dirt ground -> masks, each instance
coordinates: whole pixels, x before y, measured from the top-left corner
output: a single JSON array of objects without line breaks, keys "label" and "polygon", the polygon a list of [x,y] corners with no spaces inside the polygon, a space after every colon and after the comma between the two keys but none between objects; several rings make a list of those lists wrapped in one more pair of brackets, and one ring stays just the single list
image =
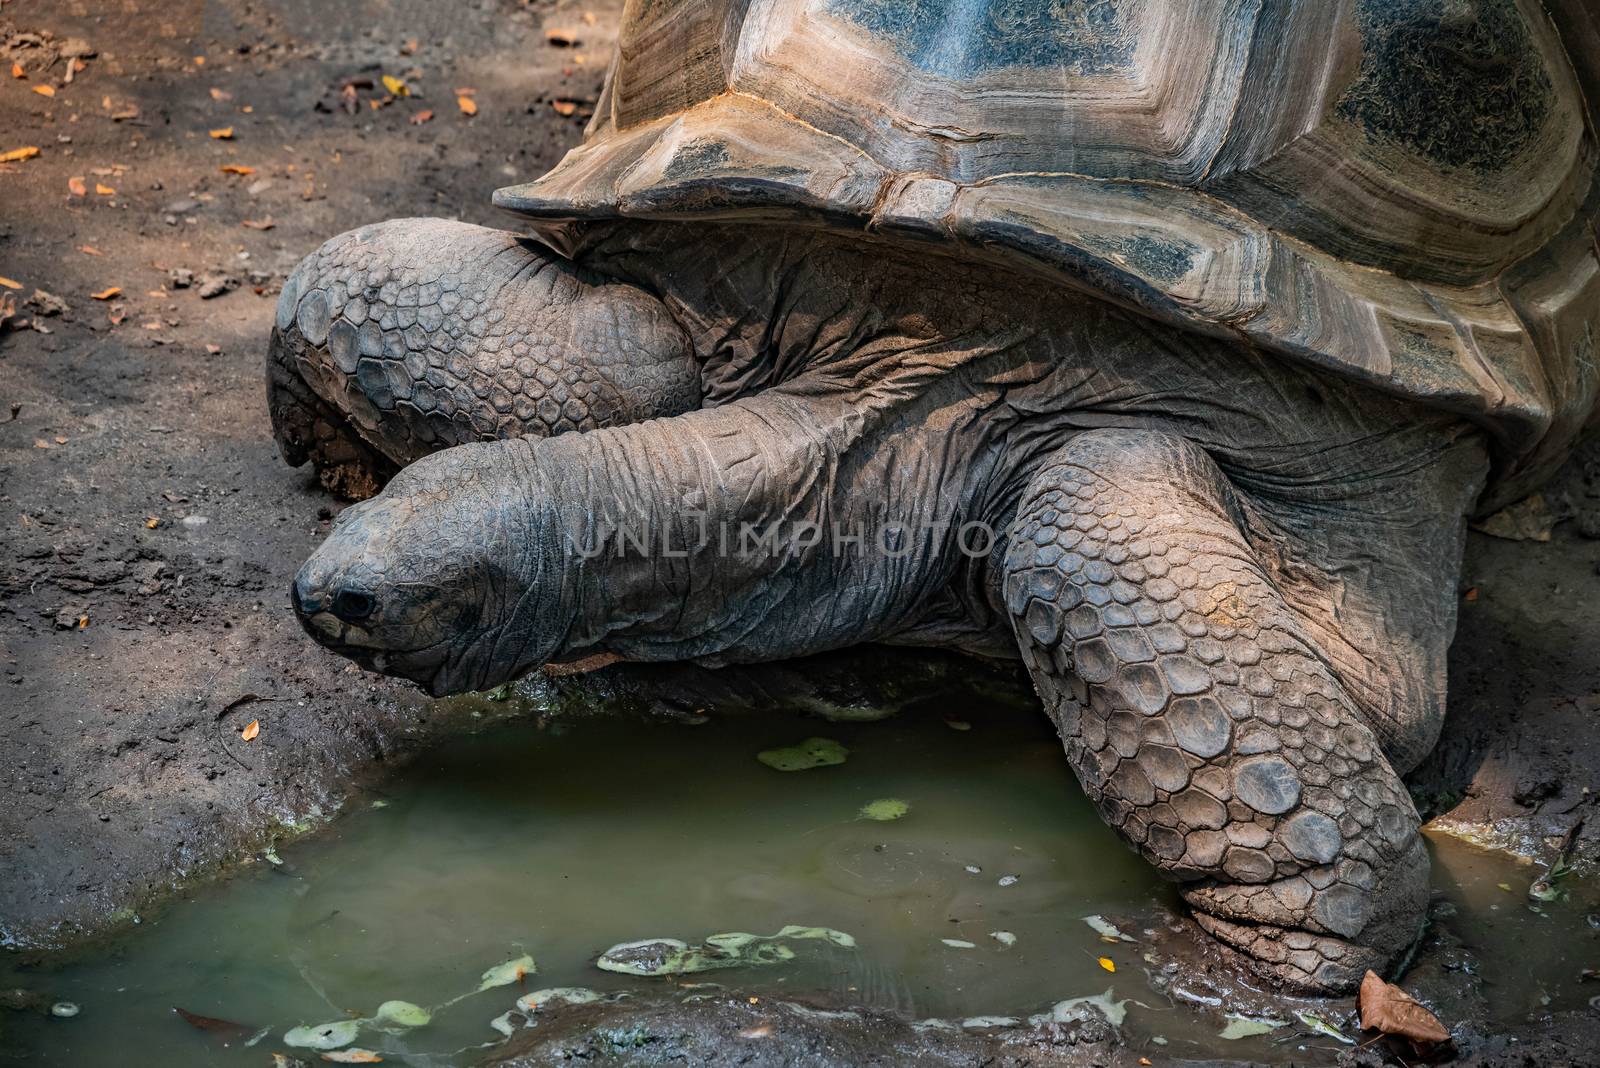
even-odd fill
[{"label": "dirt ground", "polygon": [[[325,653],[303,637],[286,603],[286,582],[339,508],[305,472],[281,464],[267,429],[261,364],[278,285],[299,258],[335,232],[386,218],[426,213],[510,225],[488,205],[492,189],[545,171],[578,136],[598,90],[620,6],[613,0],[528,6],[515,0],[115,0],[0,0],[0,154],[35,145],[39,154],[0,167],[0,336],[0,848],[0,947],[44,950],[115,928],[278,834],[315,823],[482,709],[434,702]],[[1412,780],[1419,801],[1452,830],[1547,857],[1600,790],[1600,623],[1593,608],[1600,576],[1600,514],[1600,450],[1590,448],[1549,495],[1558,510],[1582,512],[1543,542],[1471,537],[1445,742]],[[634,673],[631,685],[705,686],[705,676]],[[1579,856],[1600,854],[1600,820],[1590,819],[1579,832]],[[1534,1021],[1528,1036],[1574,1033],[1567,1022]],[[547,28],[566,29],[577,45],[550,44]]]},{"label": "dirt ground", "polygon": [[[304,641],[283,592],[294,567],[323,536],[336,503],[278,458],[266,422],[262,364],[277,291],[288,270],[326,237],[366,222],[421,213],[492,222],[491,190],[545,170],[578,138],[612,41],[616,4],[529,9],[513,0],[441,4],[426,0],[207,2],[26,0],[0,5],[0,152],[37,145],[38,157],[0,166],[0,270],[17,309],[0,336],[0,671],[0,945],[39,945],[68,940],[252,844],[274,826],[333,811],[346,788],[452,726],[410,690],[361,673]],[[62,46],[75,37],[96,52],[67,85]],[[545,21],[578,29],[578,47],[547,45]],[[66,310],[41,315],[35,289],[59,298]],[[409,96],[392,97],[383,77],[402,78]],[[201,286],[210,278],[232,288],[208,299]],[[239,731],[255,719],[261,734],[246,744]]]}]

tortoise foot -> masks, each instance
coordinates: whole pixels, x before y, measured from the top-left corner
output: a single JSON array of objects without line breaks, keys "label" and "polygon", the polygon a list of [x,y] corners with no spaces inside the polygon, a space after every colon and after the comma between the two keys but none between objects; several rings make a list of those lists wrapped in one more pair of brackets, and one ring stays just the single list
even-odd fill
[{"label": "tortoise foot", "polygon": [[1244,532],[1249,510],[1206,454],[1180,437],[1145,431],[1091,431],[1071,440],[1034,479],[1010,536],[1004,590],[1023,652],[1080,780],[1106,820],[1152,863],[1178,882],[1203,928],[1246,954],[1262,974],[1303,991],[1350,989],[1368,967],[1380,969],[1406,949],[1420,928],[1427,896],[1428,863],[1412,802],[1369,725]]}]

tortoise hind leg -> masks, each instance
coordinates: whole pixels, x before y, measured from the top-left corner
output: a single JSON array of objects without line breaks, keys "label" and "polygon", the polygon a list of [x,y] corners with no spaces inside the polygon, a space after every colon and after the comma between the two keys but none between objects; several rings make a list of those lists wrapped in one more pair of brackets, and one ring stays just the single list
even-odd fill
[{"label": "tortoise hind leg", "polygon": [[1370,967],[1380,970],[1415,939],[1427,899],[1428,862],[1413,804],[1373,730],[1277,581],[1283,569],[1257,536],[1263,522],[1206,453],[1182,437],[1154,431],[1097,430],[1081,434],[1052,456],[1031,483],[1010,536],[1003,588],[1022,652],[1079,778],[1107,821],[1160,870],[1177,880],[1203,928],[1249,955],[1256,968],[1286,985],[1316,991],[1347,989]]},{"label": "tortoise hind leg", "polygon": [[292,465],[311,460],[330,489],[351,496],[371,495],[390,472],[429,452],[470,441],[582,431],[684,412],[700,404],[699,368],[684,333],[658,299],[634,285],[608,281],[512,233],[437,219],[407,219],[369,226],[333,238],[300,264],[284,285],[268,355],[269,406],[282,454]]}]

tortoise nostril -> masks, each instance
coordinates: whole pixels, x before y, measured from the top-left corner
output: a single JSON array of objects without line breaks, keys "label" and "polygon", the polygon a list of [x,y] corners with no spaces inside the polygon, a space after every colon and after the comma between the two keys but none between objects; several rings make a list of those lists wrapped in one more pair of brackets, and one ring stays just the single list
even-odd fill
[{"label": "tortoise nostril", "polygon": [[292,607],[297,614],[303,618],[315,614],[323,609],[322,601],[303,579],[297,577],[290,585],[290,598]]},{"label": "tortoise nostril", "polygon": [[371,616],[377,606],[376,598],[370,593],[359,589],[345,588],[339,591],[332,601],[331,612],[346,623],[357,623]]}]

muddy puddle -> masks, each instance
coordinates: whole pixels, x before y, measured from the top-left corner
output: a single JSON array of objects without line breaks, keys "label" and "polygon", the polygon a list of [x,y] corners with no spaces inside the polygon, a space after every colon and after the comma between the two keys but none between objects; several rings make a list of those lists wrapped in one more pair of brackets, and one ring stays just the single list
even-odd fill
[{"label": "muddy puddle", "polygon": [[[833,722],[787,714],[742,715],[687,725],[592,717],[511,722],[450,745],[415,765],[386,795],[343,816],[324,833],[278,849],[227,882],[173,904],[115,944],[69,962],[0,960],[0,988],[23,988],[46,1006],[0,1013],[0,1064],[267,1065],[294,1040],[374,1050],[392,1065],[471,1065],[506,1027],[522,1026],[517,999],[537,991],[576,987],[605,996],[671,989],[688,998],[721,983],[744,994],[886,1009],[913,1019],[976,1029],[1035,1014],[1111,1014],[1127,1044],[1154,1057],[1242,1057],[1273,1062],[1328,1063],[1342,1046],[1315,1025],[1346,1026],[1349,1001],[1263,1012],[1257,1000],[1244,1021],[1228,1019],[1230,1007],[1179,1000],[1183,970],[1164,965],[1150,938],[1177,897],[1101,823],[1081,794],[1042,715],[1016,694],[947,693],[877,722]],[[1435,837],[1436,923],[1450,927],[1456,950],[1434,970],[1471,974],[1492,989],[1490,1013],[1519,1020],[1526,1012],[1582,1006],[1600,985],[1580,983],[1580,971],[1600,963],[1589,915],[1600,902],[1600,887],[1571,877],[1557,882],[1558,900],[1531,902],[1526,893],[1540,868]],[[612,946],[663,939],[683,942],[610,951]],[[186,1022],[173,1007],[213,1020]]]}]

